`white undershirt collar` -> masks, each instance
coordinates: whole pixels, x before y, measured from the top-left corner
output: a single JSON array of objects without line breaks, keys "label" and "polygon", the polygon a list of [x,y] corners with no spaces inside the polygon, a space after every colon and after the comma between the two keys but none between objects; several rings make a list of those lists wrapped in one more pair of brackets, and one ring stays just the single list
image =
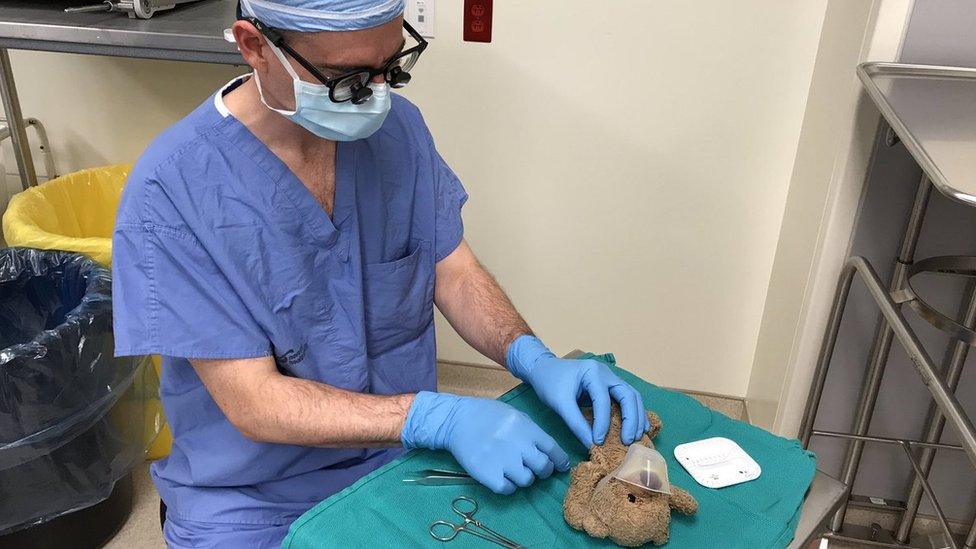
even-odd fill
[{"label": "white undershirt collar", "polygon": [[217,111],[224,118],[230,116],[230,112],[223,101],[223,97],[230,87],[234,87],[250,76],[252,76],[248,73],[234,78],[226,84],[220,88],[214,96],[214,104]]}]

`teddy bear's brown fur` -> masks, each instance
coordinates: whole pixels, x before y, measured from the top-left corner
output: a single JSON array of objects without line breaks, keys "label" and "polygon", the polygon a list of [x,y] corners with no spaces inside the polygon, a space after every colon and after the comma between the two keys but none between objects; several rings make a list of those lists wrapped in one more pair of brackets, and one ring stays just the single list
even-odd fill
[{"label": "teddy bear's brown fur", "polygon": [[[658,546],[667,543],[669,536],[671,509],[687,515],[697,513],[698,503],[688,492],[671,484],[671,495],[641,491],[612,478],[598,491],[597,484],[621,464],[627,452],[627,447],[620,441],[621,422],[619,408],[614,404],[609,432],[603,445],[594,445],[590,451],[590,460],[578,464],[572,471],[571,484],[564,500],[564,518],[573,528],[584,531],[596,538],[609,538],[620,546],[635,547],[650,542]],[[650,430],[638,443],[651,446],[650,440],[661,430],[662,424],[657,415],[648,411]]]}]

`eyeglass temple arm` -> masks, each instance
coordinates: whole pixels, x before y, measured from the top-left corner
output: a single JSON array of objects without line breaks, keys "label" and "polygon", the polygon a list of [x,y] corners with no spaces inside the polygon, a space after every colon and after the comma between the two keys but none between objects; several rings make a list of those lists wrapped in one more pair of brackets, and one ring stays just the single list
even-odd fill
[{"label": "eyeglass temple arm", "polygon": [[306,60],[285,42],[283,34],[278,30],[272,27],[268,27],[255,18],[248,18],[248,21],[252,23],[273,45],[282,49],[287,53],[314,76],[325,84],[330,84],[330,79],[322,74],[317,68]]},{"label": "eyeglass temple arm", "polygon": [[318,69],[299,54],[286,43],[283,41],[279,44],[275,44],[280,47],[315,77],[324,84],[331,86],[332,84],[332,80],[321,73]]},{"label": "eyeglass temple arm", "polygon": [[403,24],[404,27],[413,38],[417,40],[420,44],[427,45],[426,39],[417,31],[412,27],[412,25],[404,19]]}]

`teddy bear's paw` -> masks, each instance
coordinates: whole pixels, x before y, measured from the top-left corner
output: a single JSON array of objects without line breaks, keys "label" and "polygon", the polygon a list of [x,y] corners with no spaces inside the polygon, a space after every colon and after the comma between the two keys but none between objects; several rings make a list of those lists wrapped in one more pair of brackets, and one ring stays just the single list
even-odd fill
[{"label": "teddy bear's paw", "polygon": [[671,484],[670,507],[679,512],[686,515],[692,515],[696,513],[698,509],[698,503],[692,495],[686,491],[674,485]]},{"label": "teddy bear's paw", "polygon": [[669,540],[669,533],[664,531],[663,535],[659,535],[651,538],[651,543],[656,546],[661,546],[666,544]]},{"label": "teddy bear's paw", "polygon": [[589,522],[595,519],[590,504],[596,484],[607,472],[592,462],[581,462],[571,472],[572,481],[563,502],[564,518],[569,525],[578,530],[586,530],[589,534],[589,530],[586,526]]},{"label": "teddy bear's paw", "polygon": [[591,514],[584,518],[583,525],[584,529],[591,537],[600,538],[605,538],[610,535],[610,531],[607,525],[600,520],[595,514]]},{"label": "teddy bear's paw", "polygon": [[[611,536],[611,540],[618,545],[624,547],[639,547],[644,545],[648,542],[647,538],[628,535],[615,535]],[[658,545],[652,537],[651,541]],[[666,534],[664,537],[665,541],[667,540]]]}]

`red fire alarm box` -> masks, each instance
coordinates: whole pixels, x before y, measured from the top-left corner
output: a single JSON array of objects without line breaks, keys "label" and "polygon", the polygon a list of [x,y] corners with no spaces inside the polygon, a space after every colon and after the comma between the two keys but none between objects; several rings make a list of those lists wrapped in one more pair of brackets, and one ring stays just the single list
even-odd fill
[{"label": "red fire alarm box", "polygon": [[464,0],[464,15],[463,19],[464,25],[463,40],[470,42],[482,42],[486,43],[491,42],[492,26],[492,0]]}]

